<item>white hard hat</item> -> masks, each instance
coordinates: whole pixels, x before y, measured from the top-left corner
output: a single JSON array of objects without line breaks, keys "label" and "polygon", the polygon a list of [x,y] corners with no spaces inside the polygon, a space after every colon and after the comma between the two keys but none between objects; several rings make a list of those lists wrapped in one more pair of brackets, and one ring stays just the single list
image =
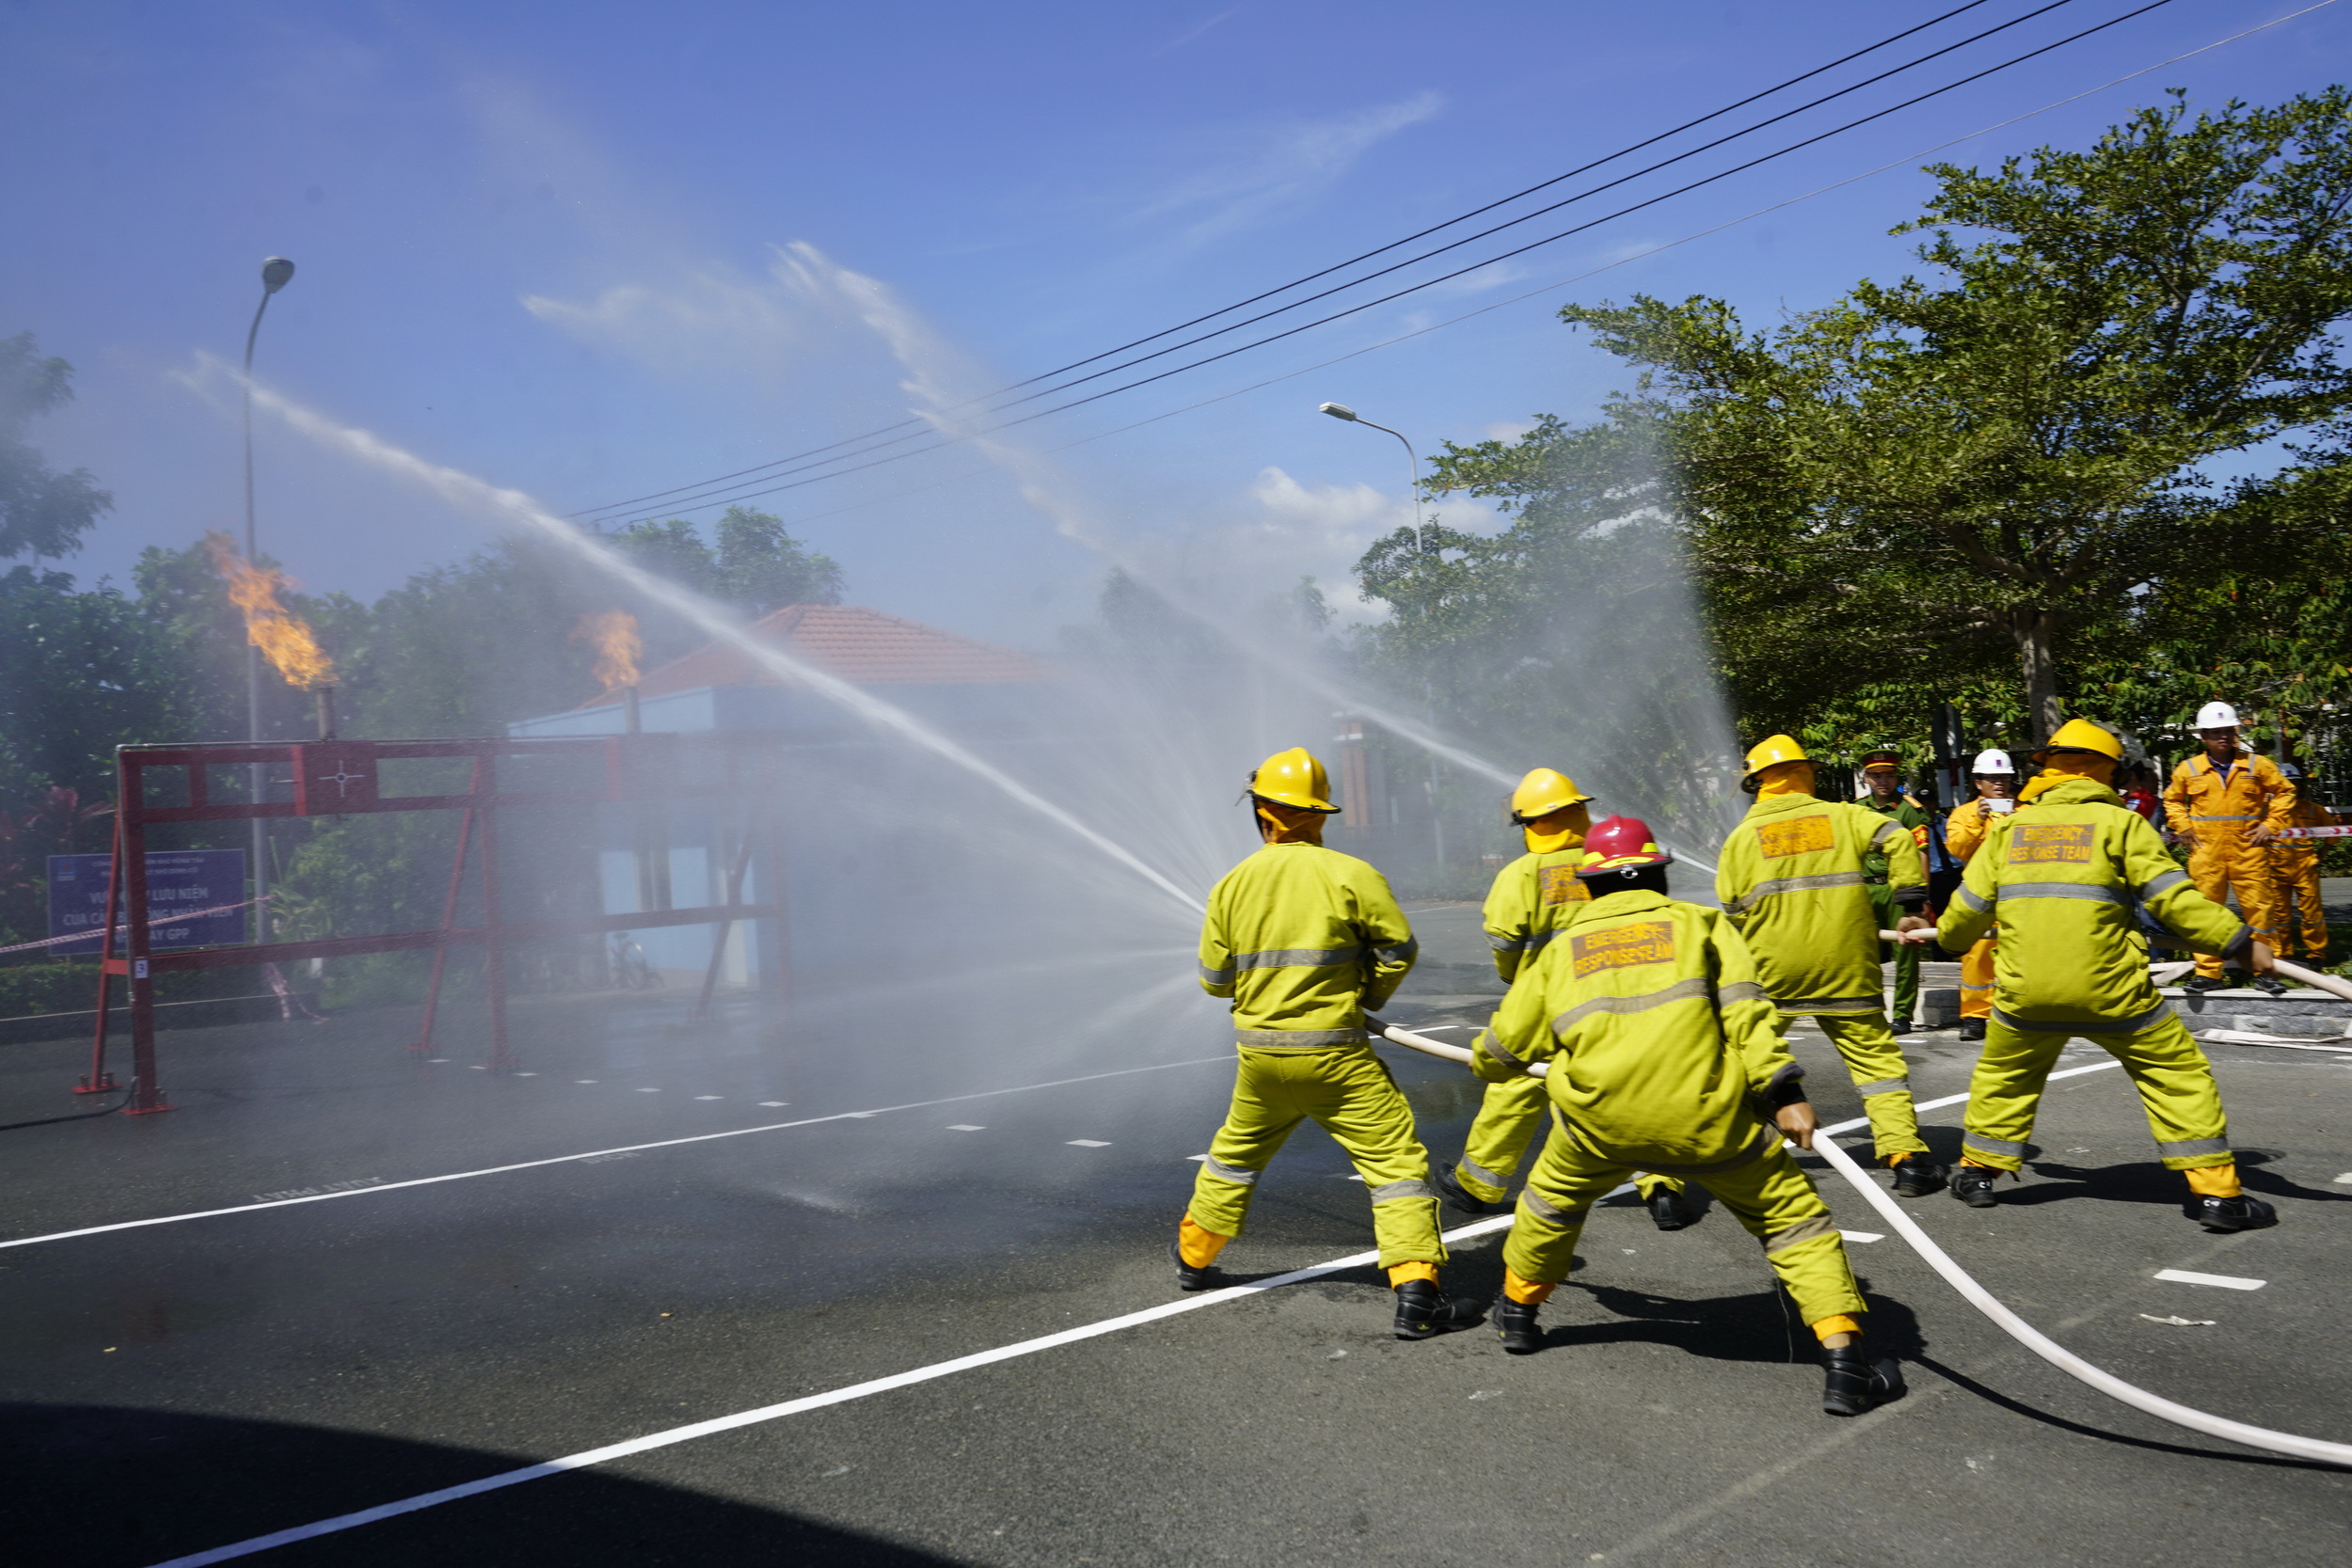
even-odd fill
[{"label": "white hard hat", "polygon": [[1972,766],[1972,773],[1978,775],[2014,775],[2016,770],[2009,753],[2000,750],[1986,750],[1978,754]]},{"label": "white hard hat", "polygon": [[2234,727],[2242,723],[2237,711],[2227,702],[2214,701],[2203,705],[2199,711],[2194,727],[2201,730]]}]

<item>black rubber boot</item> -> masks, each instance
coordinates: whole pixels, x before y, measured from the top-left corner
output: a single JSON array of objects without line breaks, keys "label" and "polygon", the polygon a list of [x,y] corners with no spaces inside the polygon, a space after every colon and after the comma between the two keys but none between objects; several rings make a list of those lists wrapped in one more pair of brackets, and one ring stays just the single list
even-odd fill
[{"label": "black rubber boot", "polygon": [[1671,1232],[1694,1225],[1700,1216],[1674,1189],[1661,1186],[1645,1199],[1645,1205],[1656,1227],[1661,1231]]},{"label": "black rubber boot", "polygon": [[1897,1196],[1904,1197],[1922,1197],[1942,1190],[1948,1184],[1949,1173],[1946,1166],[1930,1162],[1921,1155],[1914,1154],[1894,1167],[1893,1188]]},{"label": "black rubber boot", "polygon": [[1951,1169],[1948,1178],[1949,1189],[1953,1196],[1973,1208],[1988,1208],[1995,1206],[1994,1184],[1998,1173],[1986,1167],[1963,1165]]},{"label": "black rubber boot", "polygon": [[2277,997],[2285,995],[2288,990],[2285,984],[2272,975],[2265,974],[2253,978],[2250,982],[2251,987],[2268,996]]},{"label": "black rubber boot", "polygon": [[1177,1277],[1180,1290],[1189,1292],[1216,1288],[1218,1282],[1216,1270],[1214,1264],[1199,1268],[1186,1264],[1183,1259],[1179,1243],[1171,1240],[1168,1245],[1168,1254],[1177,1270]]},{"label": "black rubber boot", "polygon": [[1855,1341],[1843,1348],[1821,1350],[1826,1377],[1822,1399],[1822,1411],[1833,1416],[1855,1417],[1902,1397],[1907,1390],[1898,1364],[1891,1357],[1871,1361],[1866,1345],[1858,1336]]},{"label": "black rubber boot", "polygon": [[1507,1201],[1492,1202],[1473,1196],[1461,1184],[1455,1174],[1456,1166],[1448,1164],[1433,1179],[1433,1183],[1447,1206],[1467,1213],[1490,1215],[1513,1212],[1514,1205]]},{"label": "black rubber boot", "polygon": [[1961,1021],[1958,1035],[1959,1039],[1964,1042],[1982,1042],[1986,1037],[1986,1020],[1982,1018],[1967,1018]]},{"label": "black rubber boot", "polygon": [[2198,1222],[2208,1231],[2224,1233],[2268,1227],[2279,1223],[2275,1208],[2264,1200],[2242,1195],[2231,1198],[2193,1196],[2183,1204],[2184,1216]]},{"label": "black rubber boot", "polygon": [[1424,1280],[1411,1280],[1395,1289],[1394,1336],[1403,1339],[1422,1339],[1485,1322],[1487,1304],[1482,1301],[1454,1300],[1447,1296],[1438,1285]]},{"label": "black rubber boot", "polygon": [[2204,993],[2231,988],[2231,982],[2226,976],[2213,977],[2192,974],[2182,981],[2182,989],[2188,993]]},{"label": "black rubber boot", "polygon": [[1532,1354],[1542,1347],[1543,1338],[1536,1322],[1540,1304],[1516,1302],[1506,1295],[1496,1302],[1493,1320],[1506,1353],[1514,1354]]}]

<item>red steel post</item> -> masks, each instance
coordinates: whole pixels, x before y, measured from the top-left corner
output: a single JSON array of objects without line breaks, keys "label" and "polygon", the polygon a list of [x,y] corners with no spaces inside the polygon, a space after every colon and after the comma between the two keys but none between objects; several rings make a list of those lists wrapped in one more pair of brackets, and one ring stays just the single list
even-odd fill
[{"label": "red steel post", "polygon": [[499,890],[495,806],[497,756],[486,742],[477,763],[481,810],[479,848],[484,901],[483,927],[492,1047],[489,1069],[501,1073],[514,1066],[508,1048],[504,935]]},{"label": "red steel post", "polygon": [[[461,812],[460,828],[439,930],[441,939],[436,943],[427,996],[424,1005],[419,1038],[409,1049],[421,1053],[430,1049],[449,950],[448,934],[453,927],[460,895],[464,869],[478,807],[470,802]],[[478,754],[474,759],[469,785],[469,796],[478,799],[484,791],[483,760]]]},{"label": "red steel post", "polygon": [[118,815],[121,827],[120,851],[127,932],[126,953],[134,1057],[132,1096],[122,1114],[135,1116],[171,1110],[160,1089],[155,1056],[153,983],[150,969],[151,938],[145,832],[144,769],[135,761],[126,761]]},{"label": "red steel post", "polygon": [[107,1038],[110,1022],[112,976],[107,967],[115,953],[114,934],[119,893],[122,862],[122,812],[119,803],[110,848],[107,890],[102,916],[103,927],[100,976],[90,1073],[77,1085],[74,1092],[86,1094],[114,1091],[119,1086],[106,1066]]}]

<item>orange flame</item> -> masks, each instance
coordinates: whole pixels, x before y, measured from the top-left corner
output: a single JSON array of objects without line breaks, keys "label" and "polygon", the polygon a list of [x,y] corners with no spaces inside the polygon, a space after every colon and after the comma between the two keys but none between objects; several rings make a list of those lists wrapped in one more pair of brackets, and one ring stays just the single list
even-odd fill
[{"label": "orange flame", "polygon": [[243,614],[249,641],[259,649],[290,685],[310,689],[331,685],[336,677],[332,661],[321,647],[311,627],[287,610],[278,600],[278,590],[293,587],[292,581],[275,568],[260,568],[239,556],[227,534],[209,532],[203,541],[217,575],[225,581],[230,600]]},{"label": "orange flame", "polygon": [[589,643],[596,651],[595,675],[608,689],[636,684],[640,674],[638,661],[643,647],[636,618],[625,610],[612,610],[584,615],[572,633],[572,640]]}]

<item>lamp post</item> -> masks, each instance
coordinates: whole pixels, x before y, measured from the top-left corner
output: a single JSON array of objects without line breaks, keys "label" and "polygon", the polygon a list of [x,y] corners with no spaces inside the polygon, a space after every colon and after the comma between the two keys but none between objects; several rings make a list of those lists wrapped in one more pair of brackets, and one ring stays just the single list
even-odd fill
[{"label": "lamp post", "polygon": [[[1430,560],[1430,539],[1423,521],[1419,490],[1419,462],[1411,442],[1402,432],[1362,418],[1354,408],[1331,401],[1319,404],[1319,412],[1346,422],[1357,423],[1394,436],[1405,447],[1408,457],[1408,490],[1414,505],[1416,543],[1426,565]],[[1434,854],[1438,867],[1446,863],[1445,834],[1438,795],[1438,781],[1434,754],[1426,759],[1425,784],[1431,803]],[[1425,719],[1435,726],[1434,690],[1425,673],[1424,680]]]},{"label": "lamp post", "polygon": [[[245,549],[247,562],[258,564],[251,411],[251,372],[258,331],[270,298],[289,282],[296,270],[294,261],[283,257],[270,257],[262,265],[262,294],[249,327],[243,361],[242,407]],[[256,940],[268,940],[268,914],[264,899],[268,879],[266,819],[256,817],[251,833],[252,877]],[[262,741],[262,656],[260,647],[248,639],[247,679],[248,741]],[[250,789],[252,801],[259,804],[267,797],[267,766],[256,761],[251,768]]]}]

